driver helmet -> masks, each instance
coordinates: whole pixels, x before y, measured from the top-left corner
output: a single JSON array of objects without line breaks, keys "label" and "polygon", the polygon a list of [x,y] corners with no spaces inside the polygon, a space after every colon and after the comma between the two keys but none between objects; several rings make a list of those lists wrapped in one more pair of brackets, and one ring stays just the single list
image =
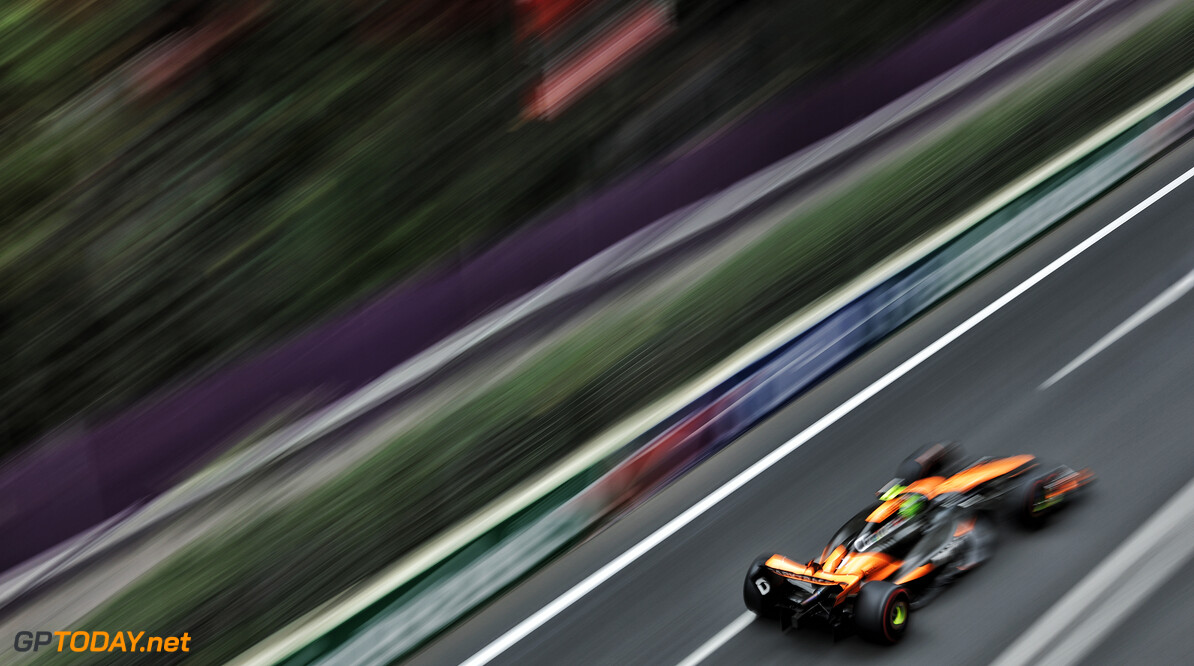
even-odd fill
[{"label": "driver helmet", "polygon": [[909,493],[903,497],[898,510],[899,515],[905,519],[910,519],[920,514],[927,507],[927,499],[923,494],[917,493]]}]

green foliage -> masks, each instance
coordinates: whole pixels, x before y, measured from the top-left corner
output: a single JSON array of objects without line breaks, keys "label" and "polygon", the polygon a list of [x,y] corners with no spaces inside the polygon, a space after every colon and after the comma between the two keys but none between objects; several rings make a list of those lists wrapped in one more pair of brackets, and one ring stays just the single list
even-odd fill
[{"label": "green foliage", "polygon": [[[12,0],[0,14],[0,345],[0,396],[6,407],[0,427],[0,455],[64,423],[111,412],[190,374],[276,343],[407,275],[488,244],[529,219],[665,151],[722,115],[756,101],[760,91],[885,47],[960,0],[894,0],[877,9],[867,0],[836,2],[758,0],[713,12],[718,3],[695,0],[679,33],[553,122],[516,125],[520,95],[533,72],[505,26],[480,27],[443,37],[397,33],[388,41],[366,38],[367,7],[399,4],[298,0],[225,3],[203,0]],[[261,8],[263,17],[173,86],[145,93],[145,67],[164,61],[168,46],[206,23],[170,7]],[[699,76],[714,54],[736,64],[713,83],[714,98],[682,105],[642,136],[619,140],[619,132]]]}]

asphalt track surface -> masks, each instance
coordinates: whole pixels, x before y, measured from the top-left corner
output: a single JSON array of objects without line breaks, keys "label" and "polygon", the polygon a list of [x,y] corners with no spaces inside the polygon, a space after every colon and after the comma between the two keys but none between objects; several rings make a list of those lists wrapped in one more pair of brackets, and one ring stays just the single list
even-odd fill
[{"label": "asphalt track surface", "polygon": [[[1040,385],[1194,270],[1194,181],[1182,185],[741,488],[494,659],[495,664],[678,664],[742,615],[741,585],[747,564],[759,553],[783,552],[798,560],[813,559],[836,528],[873,497],[908,451],[925,442],[955,438],[973,455],[1030,454],[1095,470],[1100,479],[1083,503],[1070,507],[1042,531],[1030,533],[1005,525],[994,558],[911,618],[905,641],[892,649],[869,645],[854,637],[838,641],[813,630],[783,634],[771,623],[756,619],[711,654],[703,664],[836,663],[989,663],[997,658],[1194,476],[1194,292],[1185,294],[1048,388]],[[564,555],[413,657],[413,664],[448,664],[462,662],[758,460],[1193,166],[1194,142],[1186,142],[859,359],[601,533]],[[1189,663],[1194,657],[1194,565],[1188,564],[1103,637],[1087,660],[1093,663]],[[1123,571],[1120,586],[1146,580],[1149,571]]]}]

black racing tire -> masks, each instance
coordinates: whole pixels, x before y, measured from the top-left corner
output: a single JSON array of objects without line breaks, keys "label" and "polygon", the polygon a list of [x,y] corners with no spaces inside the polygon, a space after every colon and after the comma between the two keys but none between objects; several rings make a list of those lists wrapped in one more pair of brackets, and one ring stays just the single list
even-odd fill
[{"label": "black racing tire", "polygon": [[1013,516],[1022,526],[1033,530],[1041,528],[1052,514],[1060,507],[1060,503],[1049,506],[1043,504],[1046,485],[1062,473],[1062,469],[1054,466],[1043,466],[1029,472],[1016,490],[1012,494],[1012,504],[1011,508]]},{"label": "black racing tire", "polygon": [[907,627],[911,605],[909,593],[903,588],[886,581],[871,581],[863,584],[855,602],[854,613],[854,622],[858,634],[867,641],[887,645],[896,644],[902,639]]},{"label": "black racing tire", "polygon": [[[746,607],[758,616],[770,619],[779,619],[781,612],[774,604],[773,600],[778,597],[777,582],[775,577],[766,573],[765,563],[772,555],[766,554],[756,558],[748,570],[744,583],[743,594]],[[766,581],[760,586],[759,580]]]},{"label": "black racing tire", "polygon": [[904,459],[897,468],[896,478],[909,482],[943,473],[958,463],[960,458],[960,448],[957,444],[950,442],[940,442],[923,446]]}]

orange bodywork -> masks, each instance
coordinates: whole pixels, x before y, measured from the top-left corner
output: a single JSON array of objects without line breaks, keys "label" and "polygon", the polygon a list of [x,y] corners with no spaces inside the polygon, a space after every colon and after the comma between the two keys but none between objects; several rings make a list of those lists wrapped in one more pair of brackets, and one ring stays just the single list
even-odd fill
[{"label": "orange bodywork", "polygon": [[953,534],[954,537],[960,537],[965,535],[972,531],[975,524],[975,518],[972,517],[958,524]]},{"label": "orange bodywork", "polygon": [[906,487],[901,494],[916,493],[924,495],[927,497],[931,497],[935,491],[942,483],[946,482],[946,479],[940,476],[933,476],[920,479],[915,481]]},{"label": "orange bodywork", "polygon": [[844,583],[864,575],[870,578],[884,578],[897,569],[902,562],[882,553],[855,553],[845,557],[836,567],[834,571],[828,571],[824,568],[800,564],[780,555],[774,555],[765,562],[766,566],[782,574],[789,573],[804,576],[818,577],[835,582]]},{"label": "orange bodywork", "polygon": [[843,574],[853,574],[871,579],[883,580],[899,569],[902,562],[886,554],[878,552],[874,553],[855,553],[845,558],[837,568],[836,573]]},{"label": "orange bodywork", "polygon": [[784,571],[803,574],[807,573],[807,567],[780,555],[774,555],[765,562],[765,566],[780,571]]},{"label": "orange bodywork", "polygon": [[[1029,455],[1019,455],[981,463],[947,478],[935,476],[918,479],[901,490],[900,496],[886,501],[874,510],[867,518],[867,522],[882,522],[897,510],[904,496],[914,493],[920,494],[930,499],[946,493],[955,492],[966,492],[980,485],[1012,472],[1032,462],[1036,457]],[[1086,481],[1087,475],[1075,482],[1080,484]]]},{"label": "orange bodywork", "polygon": [[1035,456],[1027,455],[1022,455],[1003,458],[979,464],[952,476],[935,487],[932,497],[950,492],[965,492],[981,484],[1007,474],[1033,461]]},{"label": "orange bodywork", "polygon": [[825,560],[823,564],[823,569],[828,572],[832,573],[840,562],[846,550],[844,546],[839,545]]},{"label": "orange bodywork", "polygon": [[865,518],[866,522],[877,523],[884,521],[894,513],[899,507],[902,500],[899,498],[893,498],[882,503],[870,514]]},{"label": "orange bodywork", "polygon": [[933,570],[933,563],[926,563],[909,572],[895,581],[897,584],[901,585],[920,578],[929,573]]},{"label": "orange bodywork", "polygon": [[779,555],[774,555],[765,562],[765,566],[786,577],[795,578],[800,580],[817,579],[809,582],[823,582],[838,584],[849,584],[855,581],[859,576],[837,572],[828,572],[823,569],[806,566]]}]

